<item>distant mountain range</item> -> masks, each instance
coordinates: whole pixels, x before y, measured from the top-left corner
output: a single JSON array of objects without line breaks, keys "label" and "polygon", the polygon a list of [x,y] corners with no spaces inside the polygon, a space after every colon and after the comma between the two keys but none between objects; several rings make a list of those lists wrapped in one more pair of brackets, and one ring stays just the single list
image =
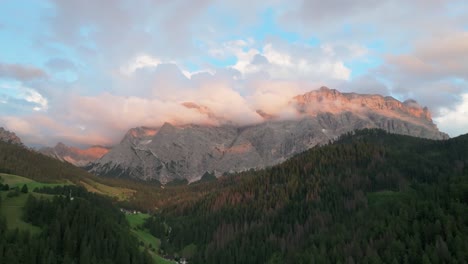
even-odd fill
[{"label": "distant mountain range", "polygon": [[[160,127],[141,127],[130,129],[120,143],[100,158],[89,164],[86,168],[94,174],[116,177],[127,177],[147,180],[154,179],[164,183],[177,179],[198,180],[207,171],[218,176],[228,172],[244,171],[253,168],[261,168],[279,163],[296,154],[304,151],[314,146],[326,143],[347,132],[365,128],[380,128],[393,133],[432,139],[447,139],[448,135],[439,131],[432,121],[429,110],[413,100],[401,102],[391,97],[351,93],[341,93],[336,90],[323,87],[317,90],[293,97],[287,107],[293,111],[291,118],[282,118],[258,108],[257,113],[265,121],[252,125],[236,125],[228,121],[221,125],[216,126],[192,124],[178,125],[167,123]],[[185,102],[184,106],[219,121],[218,117],[207,107],[191,102]]]},{"label": "distant mountain range", "polygon": [[81,167],[85,166],[94,161],[100,158],[104,155],[110,151],[110,147],[98,146],[92,146],[85,149],[81,149],[74,147],[67,146],[61,142],[52,148],[48,147],[42,148],[38,151],[48,156],[56,158],[62,161],[66,161],[76,166]]}]

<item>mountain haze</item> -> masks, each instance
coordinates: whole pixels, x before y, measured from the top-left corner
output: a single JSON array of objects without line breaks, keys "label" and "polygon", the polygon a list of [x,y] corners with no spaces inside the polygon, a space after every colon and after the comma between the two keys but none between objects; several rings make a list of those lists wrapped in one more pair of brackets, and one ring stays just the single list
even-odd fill
[{"label": "mountain haze", "polygon": [[52,148],[48,147],[40,149],[39,152],[48,156],[58,159],[62,161],[66,161],[76,166],[81,167],[85,166],[89,163],[95,161],[100,158],[104,155],[109,152],[110,148],[102,146],[92,146],[88,148],[84,149],[68,146],[60,142],[56,146]]},{"label": "mountain haze", "polygon": [[[432,139],[447,139],[447,135],[440,132],[432,121],[429,110],[420,106],[413,100],[401,102],[391,97],[385,97],[378,95],[367,95],[352,93],[341,93],[336,90],[323,87],[318,90],[299,95],[291,99],[286,109],[294,114],[291,118],[278,117],[260,109],[256,112],[266,121],[251,125],[236,125],[229,122],[217,126],[192,124],[178,125],[167,123],[158,128],[139,127],[130,130],[118,145],[101,158],[88,166],[89,171],[98,175],[135,178],[147,180],[155,179],[164,183],[176,179],[198,180],[205,172],[214,172],[218,177],[226,172],[242,171],[254,168],[261,168],[279,163],[294,155],[317,145],[333,140],[343,133],[366,128],[380,128],[393,133]],[[208,115],[216,117],[208,108],[192,103],[184,103],[188,108],[204,112]]]}]

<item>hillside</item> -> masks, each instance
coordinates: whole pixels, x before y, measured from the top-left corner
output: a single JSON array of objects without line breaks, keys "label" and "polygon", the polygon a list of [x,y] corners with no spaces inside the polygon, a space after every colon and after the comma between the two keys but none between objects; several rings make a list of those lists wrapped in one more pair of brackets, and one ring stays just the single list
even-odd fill
[{"label": "hillside", "polygon": [[[105,257],[111,259],[117,255],[123,260],[119,263],[147,263],[166,264],[175,262],[163,258],[157,254],[160,241],[149,233],[147,229],[142,227],[143,221],[150,215],[139,213],[125,213],[125,222],[122,214],[108,198],[114,196],[110,195],[105,196],[90,194],[85,189],[74,186],[71,182],[62,184],[58,183],[42,183],[20,176],[8,174],[0,174],[0,232],[6,236],[10,236],[10,240],[6,242],[0,238],[0,263],[5,260],[9,263],[56,263],[69,263],[75,261],[74,263],[101,263],[104,254],[95,252],[94,248],[106,247],[114,252],[116,248],[123,253]],[[113,225],[113,232],[119,233],[120,238],[106,236],[105,242],[98,231],[93,229],[95,225],[100,225],[99,221],[95,222],[98,216],[107,225]],[[88,234],[74,234],[66,239],[76,241],[71,243],[56,240],[64,239],[66,229],[75,227],[79,229],[91,230]],[[79,214],[81,218],[88,217],[85,222],[77,222],[74,218],[70,227],[68,223],[73,219],[66,219],[71,212],[70,218]],[[27,240],[34,239],[42,242],[42,247],[38,248],[38,244],[23,241],[27,236]],[[140,256],[126,257],[128,253],[137,254],[136,248],[145,253]],[[115,246],[122,237],[130,243],[120,246]],[[68,243],[69,248],[56,247],[55,243]],[[18,248],[15,250],[5,252],[1,249],[5,246]],[[54,236],[51,240],[43,239],[47,236]],[[80,245],[80,248],[72,249],[73,245]],[[114,259],[109,263],[117,263],[118,259]],[[69,207],[67,212],[63,212],[64,207]],[[107,219],[109,212],[113,220]],[[24,185],[28,191],[23,193]],[[35,256],[39,257],[35,260],[30,260]],[[50,230],[52,226],[57,229]],[[17,236],[21,231],[21,237]],[[29,252],[25,251],[29,246]],[[75,256],[73,252],[79,252]],[[153,262],[148,259],[149,255]],[[104,233],[111,230],[107,229]]]},{"label": "hillside", "polygon": [[[155,236],[162,238],[161,250],[170,254],[185,254],[194,263],[441,263],[462,263],[468,259],[468,220],[468,135],[444,141],[437,141],[390,134],[380,130],[363,130],[343,137],[333,144],[311,149],[277,166],[264,170],[247,172],[220,178],[217,182],[202,183],[186,188],[196,193],[205,193],[192,199],[186,196],[178,203],[165,207],[145,224]],[[184,253],[188,247],[196,247],[189,253]]]},{"label": "hillside", "polygon": [[[153,211],[165,204],[170,204],[179,202],[179,194],[185,193],[184,186],[175,186],[162,189],[161,184],[157,181],[148,181],[144,182],[126,179],[118,179],[106,177],[98,177],[89,173],[82,169],[74,166],[70,163],[61,161],[27,148],[22,145],[7,143],[0,140],[0,173],[19,175],[40,183],[57,184],[73,184],[78,186],[82,186],[91,192],[115,198],[114,202],[118,202],[121,207],[136,209],[144,211]],[[191,191],[185,194],[193,197],[201,195]]]},{"label": "hillside", "polygon": [[119,200],[127,200],[134,196],[135,190],[130,188],[136,184],[122,180],[115,180],[97,177],[80,168],[76,167],[69,163],[58,160],[44,155],[21,145],[4,142],[0,140],[0,173],[20,175],[40,182],[61,184],[65,183],[79,185],[84,187],[89,191],[113,197]]},{"label": "hillside", "polygon": [[[120,263],[124,264],[133,263],[153,263],[149,253],[145,248],[139,249],[137,240],[131,232],[130,227],[122,213],[114,207],[109,199],[88,192],[83,188],[70,185],[66,186],[43,184],[18,176],[2,174],[1,179],[2,183],[11,187],[10,191],[1,187],[0,194],[0,263],[45,263],[49,264],[62,263]],[[20,192],[15,186],[25,180],[25,186],[36,187],[29,192],[27,187],[22,187]]]}]

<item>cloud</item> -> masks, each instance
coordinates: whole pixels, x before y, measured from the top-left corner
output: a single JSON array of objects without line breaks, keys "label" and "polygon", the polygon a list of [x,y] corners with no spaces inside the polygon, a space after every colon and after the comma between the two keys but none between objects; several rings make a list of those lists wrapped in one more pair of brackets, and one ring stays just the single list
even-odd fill
[{"label": "cloud", "polygon": [[411,98],[415,98],[423,104],[429,106],[436,116],[442,115],[446,112],[442,109],[452,109],[456,104],[462,100],[461,95],[467,92],[468,82],[468,65],[466,62],[468,59],[468,32],[460,32],[459,31],[446,33],[443,37],[431,37],[416,42],[413,50],[404,54],[392,55],[387,55],[383,64],[375,69],[376,76],[385,80],[390,88],[390,93],[394,94],[401,97]]},{"label": "cloud", "polygon": [[47,67],[52,70],[56,72],[60,72],[70,70],[76,70],[76,66],[75,65],[72,61],[62,58],[53,58],[49,60],[48,60],[46,64]]},{"label": "cloud", "polygon": [[468,126],[468,93],[462,94],[462,101],[452,109],[446,108],[442,109],[442,113],[441,113],[440,117],[435,118],[435,120],[439,125],[440,127],[444,127],[450,134],[450,136],[456,136],[462,134],[466,134]]},{"label": "cloud", "polygon": [[7,104],[12,108],[16,110],[17,107],[22,108],[29,108],[34,111],[46,111],[49,106],[48,100],[44,96],[34,89],[25,86],[17,82],[11,83],[4,83],[0,84],[0,94],[2,103]]},{"label": "cloud", "polygon": [[36,106],[32,108],[35,111],[44,111],[48,109],[48,100],[41,95],[41,94],[34,90],[29,88],[25,88],[22,95],[25,101],[36,104]]},{"label": "cloud", "polygon": [[163,63],[161,59],[153,57],[149,55],[145,54],[137,56],[135,58],[131,60],[128,64],[124,66],[120,69],[122,73],[128,75],[133,74],[136,70],[148,67],[155,67]]},{"label": "cloud", "polygon": [[17,80],[24,81],[29,81],[37,79],[42,79],[47,77],[47,74],[41,69],[32,66],[16,64],[10,64],[0,63],[0,78],[4,78]]},{"label": "cloud", "polygon": [[[468,10],[464,1],[418,0],[409,2],[401,0],[379,1],[362,0],[348,1],[291,0],[229,1],[206,0],[182,1],[141,0],[137,6],[128,0],[104,1],[78,0],[61,1],[52,0],[49,7],[38,10],[41,24],[25,18],[18,26],[0,18],[0,24],[7,28],[14,28],[12,44],[6,46],[11,50],[8,61],[22,64],[0,64],[0,77],[7,82],[18,82],[17,88],[0,90],[1,121],[19,129],[27,142],[54,144],[58,141],[81,144],[108,144],[118,141],[128,128],[142,125],[157,126],[166,121],[177,123],[191,122],[213,124],[230,120],[237,123],[246,124],[259,122],[258,109],[285,118],[294,115],[287,105],[291,97],[324,85],[344,91],[390,95],[402,100],[412,98],[431,109],[437,121],[458,111],[468,90],[467,43]],[[194,102],[209,108],[220,119],[214,121],[201,113],[183,106],[182,102]],[[444,132],[454,128],[447,120],[438,125]],[[25,42],[28,50],[16,48]]]},{"label": "cloud", "polygon": [[53,146],[58,142],[67,142],[67,144],[78,146],[91,146],[90,142],[99,142],[103,144],[114,144],[116,141],[111,141],[108,135],[102,134],[103,130],[87,130],[83,131],[79,125],[75,125],[71,123],[66,123],[59,122],[50,117],[43,114],[43,113],[38,112],[34,114],[26,116],[0,116],[0,123],[9,130],[14,131],[22,140],[26,145],[43,146]]},{"label": "cloud", "polygon": [[390,95],[390,91],[387,85],[386,85],[380,81],[375,77],[371,75],[363,75],[356,78],[350,82],[344,82],[337,85],[338,89],[342,91],[349,92],[354,92],[358,91],[365,94],[379,94],[385,96]]},{"label": "cloud", "polygon": [[414,45],[414,52],[410,54],[390,55],[387,58],[387,67],[382,69],[387,74],[398,74],[406,77],[409,79],[420,78],[432,80],[442,78],[449,78],[456,77],[468,80],[468,65],[466,62],[468,59],[468,32],[453,32],[443,37],[426,39],[424,42],[420,41]]},{"label": "cloud", "polygon": [[219,47],[213,47],[209,53],[220,58],[234,56],[238,62],[231,66],[233,69],[238,70],[246,79],[249,75],[264,74],[274,79],[291,79],[328,80],[332,79],[339,80],[349,80],[352,70],[345,66],[344,62],[339,57],[335,56],[335,47],[331,45],[324,45],[320,47],[304,46],[286,47],[281,43],[268,43],[259,48],[254,47],[256,43],[252,40],[237,40],[224,43]]},{"label": "cloud", "polygon": [[[451,30],[463,23],[460,19],[466,14],[466,5],[463,0],[446,1],[434,0],[429,1],[419,0],[413,1],[395,0],[383,1],[361,0],[347,1],[333,0],[329,1],[311,0],[289,1],[293,7],[281,16],[282,25],[291,30],[295,28],[304,35],[313,35],[320,38],[336,38],[357,40],[384,39],[386,45],[392,45],[396,47],[409,44],[408,40],[424,36],[435,35]],[[458,11],[459,15],[447,15],[447,13],[454,14]]]}]

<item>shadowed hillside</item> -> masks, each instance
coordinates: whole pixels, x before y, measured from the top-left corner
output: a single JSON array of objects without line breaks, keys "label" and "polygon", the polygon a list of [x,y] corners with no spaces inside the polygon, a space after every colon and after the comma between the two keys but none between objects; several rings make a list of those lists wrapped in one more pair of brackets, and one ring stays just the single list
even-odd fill
[{"label": "shadowed hillside", "polygon": [[166,252],[182,254],[187,247],[197,248],[187,256],[196,263],[409,263],[422,263],[462,262],[467,260],[468,245],[464,242],[468,239],[468,135],[444,141],[436,141],[389,134],[380,130],[365,130],[344,136],[335,143],[307,151],[277,166],[265,170],[248,172],[225,177],[214,183],[198,184],[192,188],[211,190],[204,197],[185,201],[165,208],[145,224],[156,236],[162,238],[161,248]]}]

